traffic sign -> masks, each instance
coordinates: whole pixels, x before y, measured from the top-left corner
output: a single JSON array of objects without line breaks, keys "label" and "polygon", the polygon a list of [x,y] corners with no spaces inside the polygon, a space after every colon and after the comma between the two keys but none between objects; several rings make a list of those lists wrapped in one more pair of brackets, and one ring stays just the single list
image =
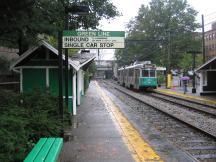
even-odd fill
[{"label": "traffic sign", "polygon": [[123,31],[63,31],[63,48],[98,48],[109,49],[124,48],[125,46],[125,32]]}]

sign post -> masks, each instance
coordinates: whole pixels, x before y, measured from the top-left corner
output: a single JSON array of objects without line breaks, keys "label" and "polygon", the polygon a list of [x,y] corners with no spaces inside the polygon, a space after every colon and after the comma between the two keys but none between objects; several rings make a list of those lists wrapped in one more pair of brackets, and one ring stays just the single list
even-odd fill
[{"label": "sign post", "polygon": [[59,73],[58,71],[59,77],[59,110],[62,127],[61,125],[61,137],[63,137],[64,131],[64,121],[63,123],[64,119],[63,106],[63,67],[62,52],[62,38],[61,40],[62,36],[62,31],[58,31],[58,55],[59,69]]},{"label": "sign post", "polygon": [[125,46],[125,32],[123,31],[69,31],[65,30],[67,31],[63,31],[63,36],[62,38],[63,46],[61,47],[66,48],[82,48],[95,49],[99,48],[104,49],[113,49],[124,48]]}]

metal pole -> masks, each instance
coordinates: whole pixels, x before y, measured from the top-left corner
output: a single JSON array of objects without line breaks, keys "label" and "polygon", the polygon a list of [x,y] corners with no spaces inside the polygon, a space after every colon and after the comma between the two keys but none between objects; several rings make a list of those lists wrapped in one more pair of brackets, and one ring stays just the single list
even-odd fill
[{"label": "metal pole", "polygon": [[202,52],[200,51],[187,51],[187,53],[189,53],[193,55],[193,80],[192,84],[193,88],[192,89],[192,93],[196,93],[195,80],[195,75],[196,77],[195,72],[195,67],[196,63],[195,65],[196,61],[196,54],[198,54]]},{"label": "metal pole", "polygon": [[168,33],[168,52],[167,61],[168,63],[167,68],[166,72],[167,70],[166,74],[167,78],[166,76],[166,88],[170,88],[171,78],[170,74],[171,76],[170,71],[171,73],[170,68],[170,63],[171,49],[171,32],[169,28]]},{"label": "metal pole", "polygon": [[[65,49],[65,104],[68,109],[68,74],[69,76],[68,72],[69,74],[68,65],[68,49]],[[68,30],[68,13],[65,8],[65,30]]]},{"label": "metal pole", "polygon": [[168,75],[170,72],[170,63],[171,49],[171,32],[169,29],[168,34]]},{"label": "metal pole", "polygon": [[98,62],[100,60],[99,56],[100,52],[98,48]]},{"label": "metal pole", "polygon": [[58,48],[59,64],[59,110],[61,121],[62,127],[61,132],[60,132],[62,137],[63,137],[64,131],[64,127],[63,123],[64,119],[63,108],[63,83],[62,85],[63,81],[63,68],[62,53],[62,31],[58,31]]},{"label": "metal pole", "polygon": [[203,59],[203,63],[205,63],[205,38],[204,40],[205,35],[204,26],[204,15],[202,15],[202,47]]},{"label": "metal pole", "polygon": [[194,51],[193,56],[193,84],[192,93],[196,93],[195,82],[195,61],[196,53]]}]

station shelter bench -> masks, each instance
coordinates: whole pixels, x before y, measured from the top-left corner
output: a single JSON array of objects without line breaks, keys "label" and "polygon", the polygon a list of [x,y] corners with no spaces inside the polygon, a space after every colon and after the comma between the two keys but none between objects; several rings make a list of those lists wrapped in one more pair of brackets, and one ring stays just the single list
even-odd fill
[{"label": "station shelter bench", "polygon": [[61,149],[63,145],[63,138],[40,138],[40,139],[27,156],[24,161],[25,162],[56,162],[58,160]]}]

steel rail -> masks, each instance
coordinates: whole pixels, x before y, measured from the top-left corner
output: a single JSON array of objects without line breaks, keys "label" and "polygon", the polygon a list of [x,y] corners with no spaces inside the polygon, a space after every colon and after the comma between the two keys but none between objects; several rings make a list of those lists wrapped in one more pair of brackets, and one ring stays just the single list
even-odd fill
[{"label": "steel rail", "polygon": [[192,128],[200,131],[212,138],[216,140],[216,135],[211,133],[212,132],[209,132],[198,127],[197,127],[189,122],[182,120],[181,118],[168,113],[168,112],[165,111],[160,109],[141,99],[132,95],[133,94],[128,93],[125,91],[121,89],[116,86],[114,86],[115,89],[127,95],[140,102],[152,108],[156,109],[161,112],[171,117],[172,118],[177,120],[181,122],[186,124],[187,125]]},{"label": "steel rail", "polygon": [[[192,109],[196,111],[201,111],[199,112],[205,113],[209,115],[211,115],[215,117],[216,117],[216,107],[211,106],[204,104],[200,104],[202,103],[196,102],[191,100],[191,101],[187,99],[180,98],[173,96],[167,95],[162,93],[158,93],[159,95],[163,95],[161,96],[162,97],[158,96],[154,95],[154,93],[152,94],[147,95],[149,96],[160,99],[161,100],[166,101],[172,103],[176,105],[179,105],[187,108]],[[173,101],[166,98],[161,98],[163,97],[162,96],[166,96],[166,97],[173,98],[173,99],[185,102],[190,103],[205,107],[206,108],[201,108],[190,105],[187,105],[183,103],[181,103],[177,101]]]}]

